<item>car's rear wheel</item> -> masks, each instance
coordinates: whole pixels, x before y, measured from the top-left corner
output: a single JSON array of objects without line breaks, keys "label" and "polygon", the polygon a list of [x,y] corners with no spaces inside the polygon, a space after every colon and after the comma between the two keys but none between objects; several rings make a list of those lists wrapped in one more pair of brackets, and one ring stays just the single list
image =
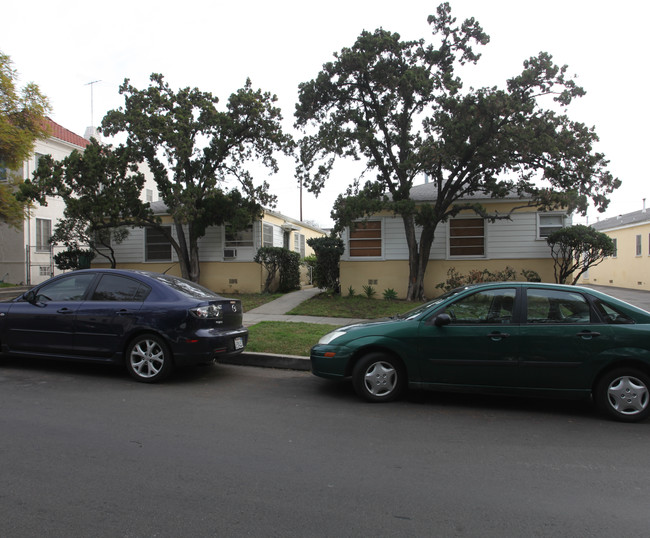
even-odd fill
[{"label": "car's rear wheel", "polygon": [[406,372],[401,362],[397,359],[385,353],[375,352],[362,357],[353,368],[352,378],[353,386],[359,396],[371,402],[383,402],[395,400],[402,394],[406,385]]},{"label": "car's rear wheel", "polygon": [[650,378],[642,371],[632,368],[620,368],[607,373],[600,379],[595,388],[593,396],[596,403],[605,414],[616,420],[626,422],[633,422],[642,420],[650,416]]},{"label": "car's rear wheel", "polygon": [[168,376],[173,368],[172,357],[168,347],[160,337],[152,334],[143,334],[133,339],[127,348],[126,359],[126,364],[129,374],[135,379],[141,382],[150,383],[159,382]]}]

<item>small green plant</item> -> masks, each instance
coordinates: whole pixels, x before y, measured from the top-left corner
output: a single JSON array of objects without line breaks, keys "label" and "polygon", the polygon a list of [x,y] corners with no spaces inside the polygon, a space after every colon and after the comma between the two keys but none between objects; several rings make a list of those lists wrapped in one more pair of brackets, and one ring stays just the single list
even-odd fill
[{"label": "small green plant", "polygon": [[370,285],[364,285],[363,288],[364,293],[368,299],[372,298],[376,295],[376,291],[374,287]]},{"label": "small green plant", "polygon": [[383,291],[383,298],[388,301],[392,301],[396,299],[397,299],[397,293],[393,288],[389,288]]},{"label": "small green plant", "polygon": [[529,282],[541,282],[541,278],[539,274],[535,271],[533,270],[523,269],[521,272],[522,276]]},{"label": "small green plant", "polygon": [[349,286],[348,291],[348,297],[354,297],[356,294],[356,290],[351,286]]}]

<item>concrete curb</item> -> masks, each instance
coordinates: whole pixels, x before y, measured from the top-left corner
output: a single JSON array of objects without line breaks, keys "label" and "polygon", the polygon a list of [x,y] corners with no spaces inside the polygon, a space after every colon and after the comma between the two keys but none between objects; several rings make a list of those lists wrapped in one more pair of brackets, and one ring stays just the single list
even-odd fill
[{"label": "concrete curb", "polygon": [[285,369],[303,371],[310,371],[311,367],[309,357],[266,353],[244,352],[230,358],[218,359],[217,362],[225,364],[271,368]]}]

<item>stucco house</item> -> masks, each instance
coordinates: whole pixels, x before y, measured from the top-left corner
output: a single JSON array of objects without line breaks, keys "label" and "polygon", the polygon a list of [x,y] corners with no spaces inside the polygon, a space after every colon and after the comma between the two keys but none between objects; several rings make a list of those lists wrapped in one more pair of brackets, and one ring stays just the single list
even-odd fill
[{"label": "stucco house", "polygon": [[[37,284],[60,272],[54,265],[53,256],[59,249],[50,245],[48,241],[65,207],[64,201],[59,198],[49,197],[47,206],[35,205],[26,217],[20,230],[10,227],[4,223],[0,224],[0,277],[6,282],[17,284]],[[46,139],[36,141],[33,155],[24,163],[21,169],[2,174],[0,180],[6,181],[10,174],[16,174],[23,180],[31,177],[37,166],[41,156],[50,155],[57,160],[63,159],[74,150],[83,151],[89,140],[70,131],[50,119],[46,120],[52,134]]]},{"label": "stucco house", "polygon": [[[549,233],[571,224],[571,216],[562,211],[540,212],[535,206],[525,207],[530,200],[512,194],[502,199],[494,199],[476,193],[462,202],[481,203],[489,214],[505,215],[517,208],[508,219],[500,219],[493,222],[478,216],[471,210],[462,212],[456,217],[438,226],[432,247],[424,284],[425,297],[434,297],[442,293],[435,285],[446,281],[449,268],[454,268],[459,274],[466,274],[473,269],[487,269],[495,273],[510,265],[520,276],[521,270],[535,270],[543,281],[554,281],[553,260],[546,239]],[[387,289],[394,289],[399,297],[406,297],[408,285],[408,251],[402,219],[391,212],[372,216],[353,230],[346,229],[343,235],[345,251],[341,259],[341,288],[344,296],[350,287],[361,294],[364,286],[372,286],[379,296]],[[423,204],[435,201],[437,190],[435,183],[425,183],[412,188],[411,199]]]},{"label": "stucco house", "polygon": [[[219,293],[260,293],[263,289],[266,275],[261,265],[254,262],[254,256],[262,246],[283,247],[299,253],[301,257],[312,255],[314,250],[306,244],[309,238],[326,236],[326,231],[267,209],[261,219],[254,222],[245,230],[233,232],[226,226],[211,226],[199,241],[200,271],[200,284]],[[170,243],[158,229],[152,228],[131,228],[126,240],[114,246],[118,268],[139,269],[172,274],[180,276],[181,272],[176,254]],[[169,227],[174,237],[175,230],[164,202],[159,201],[152,204],[153,212],[162,218],[164,225]],[[99,257],[93,261],[92,267],[105,266]],[[305,271],[300,281],[304,284],[309,283],[309,274]]]},{"label": "stucco house", "polygon": [[598,265],[590,268],[581,278],[580,283],[607,286],[646,290],[650,291],[650,210],[646,210],[644,202],[644,209],[637,211],[620,215],[591,224],[595,230],[605,233],[613,239],[616,248],[615,255],[607,258]]}]

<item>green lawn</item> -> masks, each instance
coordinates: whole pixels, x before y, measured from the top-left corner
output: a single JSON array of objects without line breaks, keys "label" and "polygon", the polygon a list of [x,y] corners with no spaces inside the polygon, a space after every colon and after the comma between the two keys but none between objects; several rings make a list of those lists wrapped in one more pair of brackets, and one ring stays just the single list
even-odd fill
[{"label": "green lawn", "polygon": [[364,296],[343,297],[325,293],[321,293],[291,310],[288,314],[295,315],[337,317],[371,319],[383,318],[406,312],[422,304],[421,302],[410,302],[399,300],[369,299]]},{"label": "green lawn", "polygon": [[334,325],[317,324],[294,322],[286,322],[264,321],[249,327],[249,339],[246,351],[255,352],[294,355],[308,357],[311,347],[318,342],[321,336],[335,329]]}]

